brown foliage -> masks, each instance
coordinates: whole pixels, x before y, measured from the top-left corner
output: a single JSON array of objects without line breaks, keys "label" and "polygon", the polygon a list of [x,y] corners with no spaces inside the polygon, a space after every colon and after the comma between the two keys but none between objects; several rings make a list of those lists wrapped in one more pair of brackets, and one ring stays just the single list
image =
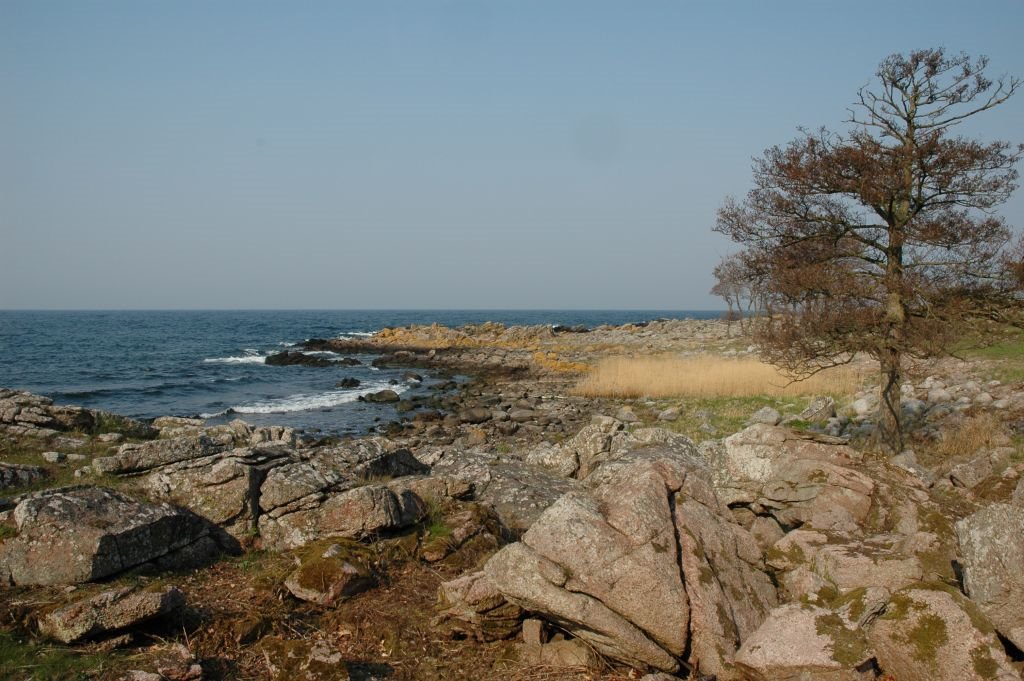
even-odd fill
[{"label": "brown foliage", "polygon": [[947,351],[965,327],[1019,320],[1024,286],[1024,245],[1011,248],[1011,229],[992,211],[1016,189],[1017,163],[1024,149],[1003,141],[983,143],[952,135],[949,130],[962,120],[1005,102],[1021,83],[1012,77],[992,81],[983,76],[988,60],[946,55],[940,48],[890,56],[879,66],[877,90],[861,88],[845,134],[806,131],[784,147],[770,147],[754,164],[754,187],[743,202],[728,199],[720,210],[715,228],[746,247],[742,257],[749,277],[758,279],[766,312],[757,334],[769,358],[792,372],[806,374],[849,361],[855,353],[867,353],[880,361],[883,377],[882,442],[894,450],[902,447],[898,392],[903,357],[931,357]]}]

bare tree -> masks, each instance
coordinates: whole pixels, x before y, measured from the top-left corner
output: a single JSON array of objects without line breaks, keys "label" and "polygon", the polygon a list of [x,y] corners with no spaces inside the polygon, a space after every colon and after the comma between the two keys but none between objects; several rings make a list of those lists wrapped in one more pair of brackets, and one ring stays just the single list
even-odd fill
[{"label": "bare tree", "polygon": [[713,271],[716,281],[709,293],[723,298],[727,306],[727,318],[730,322],[734,319],[739,319],[741,335],[747,331],[746,321],[760,310],[763,303],[760,287],[761,275],[746,251],[724,257]]},{"label": "bare tree", "polygon": [[738,273],[739,266],[735,256],[731,256],[722,259],[713,271],[716,281],[715,285],[711,288],[710,294],[722,297],[727,306],[726,320],[727,324],[727,335],[731,335],[731,324],[738,314],[740,321],[742,334],[742,311],[739,307],[742,293],[742,282]]},{"label": "bare tree", "polygon": [[720,209],[715,228],[746,247],[745,257],[761,278],[768,310],[757,336],[771,359],[799,376],[849,361],[857,353],[867,353],[879,361],[881,372],[879,438],[892,452],[903,449],[899,388],[905,357],[929,357],[947,352],[971,319],[972,324],[1005,322],[1021,315],[1021,251],[1011,248],[1011,229],[993,211],[1016,189],[1016,166],[1024,147],[1000,141],[983,143],[952,134],[956,124],[1005,102],[1020,86],[1018,78],[986,78],[987,59],[971,60],[967,55],[947,56],[941,48],[889,56],[878,67],[876,84],[861,88],[843,133],[801,131],[801,136],[783,147],[773,146],[753,162],[754,187],[742,203],[729,198]]}]

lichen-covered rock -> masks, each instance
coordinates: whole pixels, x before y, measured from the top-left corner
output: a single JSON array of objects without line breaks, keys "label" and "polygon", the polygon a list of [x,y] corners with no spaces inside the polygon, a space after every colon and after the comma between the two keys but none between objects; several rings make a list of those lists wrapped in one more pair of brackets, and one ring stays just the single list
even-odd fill
[{"label": "lichen-covered rock", "polygon": [[157,431],[149,425],[123,416],[76,406],[54,405],[51,399],[29,393],[0,388],[0,428],[15,435],[48,437],[62,431],[78,431],[88,433],[118,432],[130,437],[143,438],[154,437]]},{"label": "lichen-covered rock", "polygon": [[338,537],[345,538],[363,538],[409,526],[423,518],[427,511],[426,504],[412,493],[404,492],[397,494],[386,485],[369,484],[334,494],[307,507],[275,509],[259,518],[259,529],[264,548],[282,550],[300,547],[322,538]]},{"label": "lichen-covered rock", "polygon": [[340,652],[327,641],[302,639],[296,640],[272,636],[261,639],[257,645],[263,653],[272,681],[348,681],[350,677],[347,667]]},{"label": "lichen-covered rock", "polygon": [[761,552],[750,533],[727,521],[724,508],[680,494],[676,501],[675,518],[680,546],[681,563],[691,610],[690,637],[690,662],[704,672],[714,674],[723,679],[731,678],[733,657],[741,642],[754,633],[777,602],[775,589],[769,577],[761,570],[763,566]]},{"label": "lichen-covered rock", "polygon": [[485,575],[497,585],[502,594],[528,611],[542,613],[557,622],[565,623],[573,634],[587,641],[601,653],[637,666],[647,665],[674,672],[679,666],[675,658],[648,638],[640,629],[593,597],[564,589],[569,576],[560,566],[534,553],[524,544],[517,542],[504,548],[485,565]]},{"label": "lichen-covered rock", "polygon": [[326,606],[345,600],[374,586],[376,582],[366,547],[349,543],[336,543],[329,546],[315,546],[298,557],[298,566],[285,580],[285,586],[296,598]]},{"label": "lichen-covered rock", "polygon": [[434,621],[435,626],[445,626],[450,630],[469,635],[480,641],[493,641],[509,638],[517,632],[524,611],[518,606],[509,602],[481,569],[440,584],[438,591],[438,616]]},{"label": "lichen-covered rock", "polygon": [[179,462],[207,457],[223,449],[223,445],[206,436],[195,436],[156,440],[140,443],[130,443],[121,446],[116,455],[109,457],[99,457],[93,461],[93,468],[97,473],[119,474],[136,473]]},{"label": "lichen-covered rock", "polygon": [[44,467],[29,465],[23,465],[0,462],[0,490],[11,488],[27,486],[44,480],[49,477],[48,471]]},{"label": "lichen-covered rock", "polygon": [[492,505],[505,527],[515,530],[524,530],[530,527],[543,511],[569,490],[582,488],[578,481],[560,476],[523,462],[505,459],[500,456],[469,451],[442,450],[430,459],[432,475],[461,480],[474,486],[474,499]]},{"label": "lichen-covered rock", "polygon": [[442,507],[432,516],[419,545],[418,556],[425,561],[432,563],[442,561],[458,551],[472,547],[475,555],[491,554],[510,539],[493,510],[489,506],[475,502],[462,502],[457,504],[449,504]]},{"label": "lichen-covered rock", "polygon": [[949,474],[950,481],[957,486],[971,489],[975,487],[991,475],[1000,473],[1009,462],[1010,455],[1015,451],[1011,448],[997,448],[979,453],[971,459],[954,467]]},{"label": "lichen-covered rock", "polygon": [[1012,667],[991,625],[971,602],[958,593],[937,588],[911,588],[895,593],[883,613],[868,630],[868,638],[882,671],[901,681],[1019,681],[1020,677]]},{"label": "lichen-covered rock", "polygon": [[47,584],[71,584],[103,578],[152,561],[161,560],[169,567],[179,560],[186,563],[209,556],[209,550],[217,546],[210,537],[210,524],[198,516],[166,504],[148,504],[135,501],[113,490],[95,487],[81,487],[51,490],[32,495],[18,503],[13,512],[18,535],[0,544],[0,567],[4,578],[18,585]]},{"label": "lichen-covered rock", "polygon": [[875,483],[870,477],[849,467],[861,461],[862,455],[839,439],[762,424],[756,424],[725,439],[717,446],[706,448],[715,476],[716,489],[723,502],[731,505],[743,503],[765,509],[784,527],[808,526],[817,529],[856,532],[866,520],[871,509]]},{"label": "lichen-covered rock", "polygon": [[283,448],[264,447],[233,449],[202,458],[183,461],[158,468],[144,477],[140,485],[153,499],[170,502],[189,509],[223,528],[237,538],[242,538],[256,528],[260,487],[269,470],[284,463],[288,454]]},{"label": "lichen-covered rock", "polygon": [[813,564],[815,572],[831,582],[840,590],[850,590],[869,587],[881,587],[894,591],[921,581],[923,574],[922,566],[916,557],[903,555],[898,551],[899,537],[868,537],[864,540],[828,544],[817,549]]},{"label": "lichen-covered rock", "polygon": [[992,622],[998,631],[1020,649],[1024,649],[1024,508],[1005,504],[993,504],[956,523],[956,532],[963,560],[963,582],[966,593]]},{"label": "lichen-covered rock", "polygon": [[751,635],[745,639],[735,658],[736,664],[749,674],[749,678],[759,681],[866,681],[874,676],[858,672],[857,668],[869,661],[872,656],[863,632],[849,625],[836,613],[819,607],[793,603],[781,606],[771,611],[761,626]]},{"label": "lichen-covered rock", "polygon": [[45,615],[38,624],[42,634],[65,643],[71,643],[87,638],[96,637],[128,628],[149,620],[172,613],[184,606],[185,597],[176,587],[170,587],[160,592],[139,592],[127,586],[103,592],[95,596],[64,606]]},{"label": "lichen-covered rock", "polygon": [[750,533],[728,522],[729,512],[715,497],[707,467],[690,451],[653,447],[635,450],[604,464],[587,479],[588,490],[569,493],[551,505],[519,542],[504,548],[485,565],[486,575],[507,598],[526,609],[546,616],[608,657],[672,672],[680,668],[677,659],[690,648],[690,662],[703,669],[726,671],[741,635],[753,631],[776,601],[770,579],[758,569],[760,554]]}]

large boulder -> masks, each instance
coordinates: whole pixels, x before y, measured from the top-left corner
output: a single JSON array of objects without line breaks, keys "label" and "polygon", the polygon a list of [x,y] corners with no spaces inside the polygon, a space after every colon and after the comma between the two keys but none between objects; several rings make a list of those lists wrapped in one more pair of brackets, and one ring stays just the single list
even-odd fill
[{"label": "large boulder", "polygon": [[676,672],[679,658],[689,650],[689,662],[707,671],[727,673],[741,636],[753,632],[776,601],[770,579],[759,569],[760,557],[752,536],[728,521],[728,511],[715,496],[706,466],[689,451],[656,447],[632,452],[591,476],[592,489],[568,493],[548,508],[518,542],[503,549],[484,566],[487,577],[508,600],[554,621],[607,656],[635,665]]},{"label": "large boulder", "polygon": [[1024,649],[1024,549],[1024,508],[1007,504],[993,504],[956,523],[956,532],[963,561],[963,581],[966,593],[992,622],[998,631],[1020,649]]},{"label": "large boulder", "polygon": [[1020,677],[1011,665],[991,625],[971,602],[952,590],[922,587],[903,590],[894,594],[884,612],[869,629],[868,638],[880,667],[887,674],[900,681],[1019,681]]},{"label": "large boulder", "polygon": [[855,532],[866,522],[871,509],[875,484],[871,477],[851,468],[862,460],[863,455],[838,439],[764,424],[755,424],[705,450],[715,474],[715,485],[722,500],[731,506],[746,505],[757,511],[770,513],[784,528],[810,526],[816,529]]},{"label": "large boulder", "polygon": [[279,550],[298,548],[319,539],[335,537],[361,539],[411,526],[423,518],[427,511],[426,502],[408,490],[394,490],[387,484],[366,484],[320,498],[315,496],[315,503],[302,500],[272,509],[260,516],[258,528],[264,548]]},{"label": "large boulder", "polygon": [[42,634],[65,643],[72,643],[82,639],[101,636],[131,627],[152,619],[172,613],[185,605],[185,598],[181,591],[174,587],[169,587],[161,591],[136,591],[129,587],[119,587],[67,605],[50,612],[40,619],[39,627]]},{"label": "large boulder", "polygon": [[110,489],[95,487],[55,489],[29,496],[18,503],[13,512],[18,534],[0,544],[0,577],[18,585],[71,584],[101,579],[141,565],[155,561],[164,566],[195,563],[210,559],[218,550],[217,544],[211,537],[211,526],[207,521],[191,513],[167,504],[151,504],[138,502]]},{"label": "large boulder", "polygon": [[204,457],[185,460],[155,469],[142,478],[141,485],[151,498],[185,507],[215,523],[240,540],[256,528],[260,488],[269,470],[281,465],[287,460],[288,452],[278,447],[234,449]]}]

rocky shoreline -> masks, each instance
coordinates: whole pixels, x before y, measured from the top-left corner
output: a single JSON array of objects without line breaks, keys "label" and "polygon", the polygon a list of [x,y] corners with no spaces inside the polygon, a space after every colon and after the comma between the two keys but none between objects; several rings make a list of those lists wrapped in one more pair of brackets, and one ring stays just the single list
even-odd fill
[{"label": "rocky shoreline", "polygon": [[[319,438],[290,429],[167,417],[146,423],[0,388],[0,524],[0,635],[28,650],[47,639],[98,656],[83,673],[98,679],[590,679],[844,680],[1020,679],[1024,663],[1024,468],[1017,429],[1024,421],[1024,385],[981,380],[954,371],[922,378],[904,389],[920,429],[938,436],[964,419],[990,418],[1005,434],[976,450],[939,462],[909,452],[888,460],[858,444],[874,410],[869,393],[852,396],[851,404],[816,402],[801,413],[751,413],[748,427],[697,443],[672,429],[674,405],[651,400],[626,403],[570,395],[579,372],[605,354],[750,352],[721,321],[676,320],[593,330],[495,326],[394,328],[360,341],[312,340],[303,349],[376,355],[375,363],[436,375],[466,374],[470,380],[440,384],[434,395],[394,402],[396,419],[364,439]],[[8,678],[37,678],[29,668]]]}]

